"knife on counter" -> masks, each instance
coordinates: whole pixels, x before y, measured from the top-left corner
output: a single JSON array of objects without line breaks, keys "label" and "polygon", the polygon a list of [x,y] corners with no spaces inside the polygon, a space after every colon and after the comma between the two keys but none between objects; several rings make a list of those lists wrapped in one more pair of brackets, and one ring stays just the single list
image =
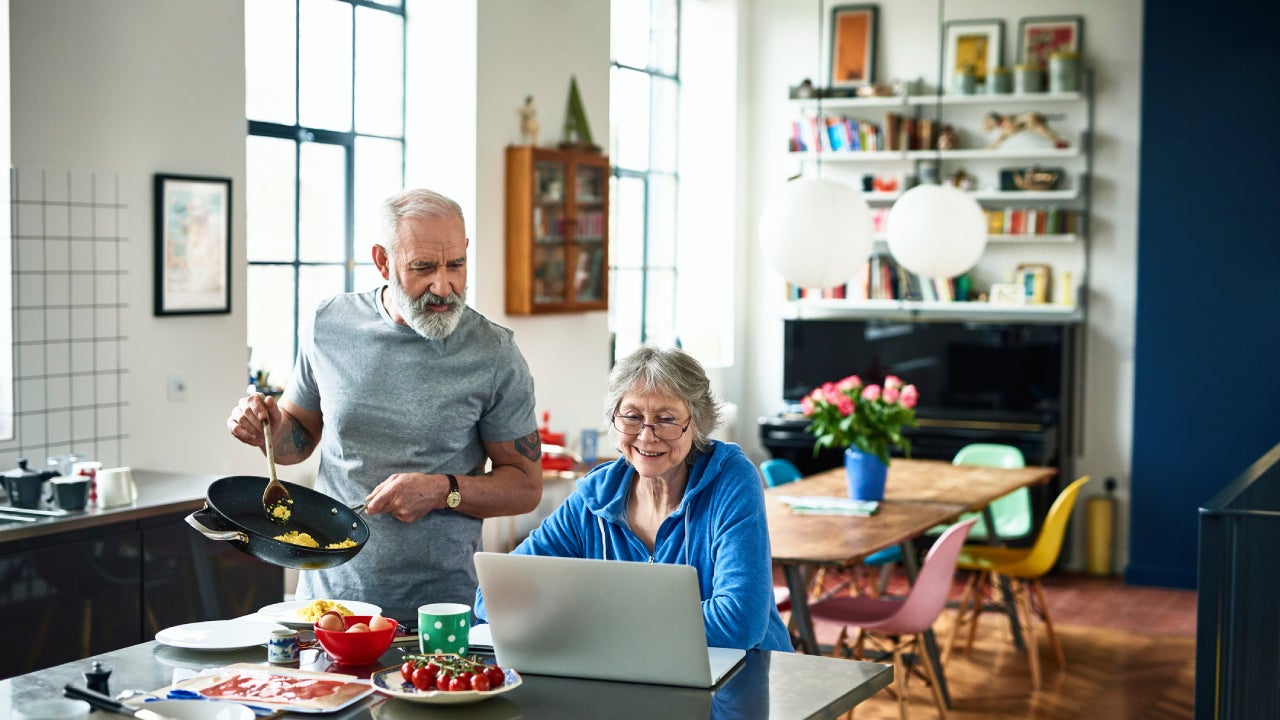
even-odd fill
[{"label": "knife on counter", "polygon": [[146,708],[134,709],[106,695],[67,683],[64,687],[64,695],[71,698],[84,700],[96,709],[134,717],[144,720],[174,720],[171,717]]}]

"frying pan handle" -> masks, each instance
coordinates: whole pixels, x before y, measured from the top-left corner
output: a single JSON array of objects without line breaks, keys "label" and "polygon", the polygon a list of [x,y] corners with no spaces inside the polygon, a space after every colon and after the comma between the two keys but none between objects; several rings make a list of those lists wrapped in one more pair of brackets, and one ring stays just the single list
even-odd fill
[{"label": "frying pan handle", "polygon": [[226,531],[216,531],[202,524],[195,516],[209,512],[208,507],[201,510],[194,512],[186,517],[185,521],[197,531],[206,537],[212,540],[229,541],[237,540],[243,543],[248,543],[249,539],[247,534],[236,530]]}]

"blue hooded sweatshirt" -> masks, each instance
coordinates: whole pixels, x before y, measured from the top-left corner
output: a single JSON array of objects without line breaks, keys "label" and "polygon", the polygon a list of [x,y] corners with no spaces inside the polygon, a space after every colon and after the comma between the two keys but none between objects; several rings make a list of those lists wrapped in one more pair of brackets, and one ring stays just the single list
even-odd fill
[{"label": "blue hooded sweatshirt", "polygon": [[[762,484],[755,467],[737,445],[713,440],[707,451],[698,456],[691,470],[680,506],[660,525],[652,554],[630,528],[627,519],[627,502],[636,471],[623,459],[600,465],[578,481],[576,490],[512,552],[522,554],[694,565],[698,573],[705,629],[709,646],[792,652],[791,638],[775,606],[772,582],[772,566]],[[478,589],[474,613],[479,620],[486,620],[482,594]]]}]

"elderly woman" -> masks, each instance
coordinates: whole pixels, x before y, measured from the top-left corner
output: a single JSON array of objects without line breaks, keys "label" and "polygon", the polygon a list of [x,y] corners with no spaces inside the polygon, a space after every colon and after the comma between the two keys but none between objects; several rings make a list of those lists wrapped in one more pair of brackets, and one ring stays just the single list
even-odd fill
[{"label": "elderly woman", "polygon": [[[595,468],[579,481],[575,492],[515,549],[515,553],[615,560],[690,564],[698,571],[707,642],[709,646],[792,651],[789,634],[774,605],[770,552],[761,480],[754,466],[738,446],[710,439],[709,435],[719,424],[719,411],[704,370],[694,358],[681,350],[643,346],[617,363],[608,381],[605,411],[616,431],[622,458]],[[485,619],[482,595],[477,592],[476,617]]]}]

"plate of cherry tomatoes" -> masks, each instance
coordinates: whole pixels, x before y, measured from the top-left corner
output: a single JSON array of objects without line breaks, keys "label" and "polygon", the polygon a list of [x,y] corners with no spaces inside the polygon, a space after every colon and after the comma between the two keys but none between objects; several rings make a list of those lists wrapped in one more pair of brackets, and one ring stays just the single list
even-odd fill
[{"label": "plate of cherry tomatoes", "polygon": [[520,675],[512,669],[487,664],[475,658],[466,658],[451,654],[409,654],[402,665],[377,671],[370,676],[371,683],[376,690],[392,697],[413,702],[436,704],[461,704],[478,702],[507,692],[523,684]]}]

